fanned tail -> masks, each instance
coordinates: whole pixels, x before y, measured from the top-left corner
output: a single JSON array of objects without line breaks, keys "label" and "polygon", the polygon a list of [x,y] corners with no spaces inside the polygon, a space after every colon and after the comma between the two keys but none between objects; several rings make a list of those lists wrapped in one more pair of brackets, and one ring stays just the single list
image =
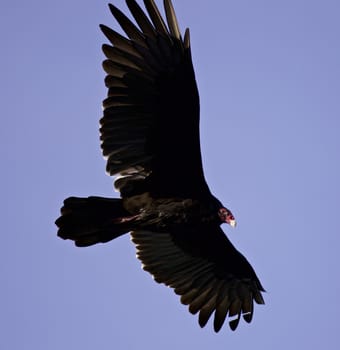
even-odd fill
[{"label": "fanned tail", "polygon": [[58,236],[64,239],[69,239],[74,241],[76,246],[83,247],[93,245],[97,243],[104,243],[116,238],[132,230],[132,226],[133,217],[123,207],[122,200],[116,198],[112,199],[97,197],[80,198],[76,197],[69,197],[64,201],[64,205],[61,209],[61,215],[55,222],[59,229]]}]

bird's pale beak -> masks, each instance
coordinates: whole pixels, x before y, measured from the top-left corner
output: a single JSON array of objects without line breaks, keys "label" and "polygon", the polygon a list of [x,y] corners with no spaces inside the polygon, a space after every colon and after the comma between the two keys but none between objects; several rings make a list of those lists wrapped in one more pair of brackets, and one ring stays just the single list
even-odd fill
[{"label": "bird's pale beak", "polygon": [[233,219],[229,221],[229,225],[234,228],[234,226],[235,228],[237,224],[236,220]]}]

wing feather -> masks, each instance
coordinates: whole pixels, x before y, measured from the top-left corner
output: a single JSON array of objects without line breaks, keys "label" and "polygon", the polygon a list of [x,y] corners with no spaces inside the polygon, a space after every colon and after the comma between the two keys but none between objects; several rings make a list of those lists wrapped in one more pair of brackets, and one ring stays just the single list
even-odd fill
[{"label": "wing feather", "polygon": [[115,47],[120,49],[124,52],[126,52],[131,54],[137,57],[141,57],[137,50],[134,48],[132,42],[126,38],[110,28],[102,24],[99,26],[103,33],[107,38]]},{"label": "wing feather", "polygon": [[127,0],[126,2],[134,18],[141,29],[145,36],[148,36],[155,40],[156,40],[157,35],[155,30],[152,24],[141,8],[137,3],[135,0]]},{"label": "wing feather", "polygon": [[131,40],[136,42],[137,43],[142,46],[146,46],[145,42],[145,38],[142,32],[134,25],[130,19],[123,14],[117,7],[109,3],[109,7],[112,14],[116,19],[122,28]]},{"label": "wing feather", "polygon": [[144,2],[145,6],[154,25],[157,32],[158,32],[165,37],[169,39],[169,33],[166,24],[165,24],[161,15],[154,1],[152,0],[144,0]]},{"label": "wing feather", "polygon": [[165,10],[168,24],[169,26],[170,32],[172,35],[174,37],[180,41],[182,43],[180,31],[178,23],[174,9],[172,4],[170,0],[165,0],[164,3]]},{"label": "wing feather", "polygon": [[213,293],[211,293],[210,297],[206,302],[201,308],[199,314],[199,325],[203,328],[207,323],[212,314],[215,310],[218,296],[220,294],[220,290],[223,286],[224,285],[224,281],[218,281],[220,282],[216,283],[215,288]]}]

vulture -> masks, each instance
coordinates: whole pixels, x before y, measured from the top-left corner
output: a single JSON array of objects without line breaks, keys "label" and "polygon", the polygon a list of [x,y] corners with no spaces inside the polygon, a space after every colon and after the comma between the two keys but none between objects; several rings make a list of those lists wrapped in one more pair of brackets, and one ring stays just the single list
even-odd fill
[{"label": "vulture", "polygon": [[199,96],[192,62],[189,29],[182,37],[171,0],[164,0],[164,19],[153,0],[144,0],[145,12],[135,0],[125,0],[132,16],[131,20],[114,5],[109,5],[110,11],[126,35],[121,34],[104,25],[99,26],[110,43],[102,46],[104,55],[103,68],[106,73],[105,84],[109,92],[103,103],[103,116],[100,121],[100,136],[102,152],[107,161],[106,169],[110,176],[115,176],[114,186],[120,193],[120,198],[106,198],[91,196],[87,198],[69,197],[64,201],[60,216],[56,221],[59,238],[73,240],[76,246],[85,247],[110,241],[126,233],[130,233],[143,269],[151,274],[156,281],[172,288],[193,315],[198,313],[199,326],[204,327],[212,315],[214,331],[218,333],[226,320],[232,330],[236,329],[241,318],[250,324],[254,310],[254,303],[264,304],[263,288],[253,269],[244,256],[236,250],[221,228],[222,222],[234,227],[236,223],[234,216],[211,192],[204,177],[200,150],[199,127]]}]

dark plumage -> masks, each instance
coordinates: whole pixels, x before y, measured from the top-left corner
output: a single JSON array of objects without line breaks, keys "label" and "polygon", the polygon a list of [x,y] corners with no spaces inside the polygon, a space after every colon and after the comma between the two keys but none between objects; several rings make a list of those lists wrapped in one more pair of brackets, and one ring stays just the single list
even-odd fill
[{"label": "dark plumage", "polygon": [[125,0],[136,23],[131,22],[116,6],[109,5],[111,12],[126,34],[127,38],[103,25],[99,26],[112,45],[103,44],[103,51],[107,59],[102,63],[107,75],[104,82],[108,88],[108,97],[103,101],[104,115],[100,122],[100,136],[103,153],[107,160],[107,170],[110,175],[120,175],[115,181],[115,187],[120,191],[121,199],[110,199],[97,197],[81,198],[72,197],[65,199],[60,218],[55,222],[59,228],[58,234],[61,238],[74,240],[77,246],[87,246],[111,240],[129,231],[144,269],[152,274],[157,282],[166,284],[181,296],[181,302],[189,307],[191,314],[199,313],[199,323],[202,328],[214,312],[214,328],[217,333],[228,316],[231,329],[235,330],[242,315],[246,322],[250,322],[253,315],[253,302],[264,304],[261,293],[264,289],[249,263],[233,246],[219,226],[224,222],[235,225],[234,216],[211,193],[204,178],[199,141],[199,97],[191,58],[189,29],[182,39],[171,1],[164,0],[167,24],[162,18],[153,0],[144,0],[148,17],[134,0]]}]

